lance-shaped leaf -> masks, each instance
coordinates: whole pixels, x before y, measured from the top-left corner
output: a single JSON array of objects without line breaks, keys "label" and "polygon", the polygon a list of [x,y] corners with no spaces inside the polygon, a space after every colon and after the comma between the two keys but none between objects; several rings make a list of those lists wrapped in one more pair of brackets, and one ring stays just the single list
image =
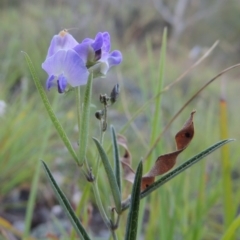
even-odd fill
[{"label": "lance-shaped leaf", "polygon": [[50,118],[56,129],[58,133],[69,152],[72,156],[74,160],[79,164],[77,156],[69,140],[63,128],[55,114],[48,99],[44,89],[41,84],[36,74],[36,72],[32,62],[30,58],[27,53],[23,52],[31,74],[41,98],[44,105]]},{"label": "lance-shaped leaf", "polygon": [[89,76],[85,91],[84,98],[82,115],[81,116],[81,123],[79,137],[79,151],[80,165],[82,165],[85,160],[86,156],[87,146],[88,142],[89,124],[90,106],[91,104],[92,88],[93,75],[92,72]]},{"label": "lance-shaped leaf", "polygon": [[100,156],[102,160],[107,177],[109,182],[113,197],[117,213],[121,214],[121,197],[117,181],[107,156],[106,153],[103,148],[99,142],[96,138],[93,138],[94,141],[96,145]]},{"label": "lance-shaped leaf", "polygon": [[130,209],[129,211],[127,223],[126,228],[125,240],[135,240],[137,236],[138,219],[140,200],[141,187],[142,169],[142,162],[141,160],[138,166],[134,181],[131,197]]},{"label": "lance-shaped leaf", "polygon": [[112,137],[113,148],[114,162],[114,174],[116,178],[120,193],[121,193],[121,170],[120,165],[119,152],[116,136],[115,130],[113,126],[110,126]]},{"label": "lance-shaped leaf", "polygon": [[50,181],[52,187],[59,202],[63,208],[70,220],[74,228],[81,239],[86,240],[90,240],[90,238],[79,220],[75,214],[68,200],[57,184],[51,173],[49,169],[44,161],[42,161],[44,169],[49,181]]},{"label": "lance-shaped leaf", "polygon": [[[155,181],[155,177],[163,174],[167,172],[173,168],[176,162],[176,160],[179,154],[188,146],[192,139],[194,135],[193,116],[195,112],[196,111],[193,111],[190,116],[190,117],[186,122],[180,131],[176,134],[175,138],[176,144],[176,151],[166,154],[159,156],[156,161],[154,165],[150,170],[149,172],[145,174],[142,178],[142,184],[141,189],[143,190],[145,189]],[[134,178],[135,174],[134,170],[131,167],[131,156],[129,151],[127,147],[127,143],[125,138],[121,136],[118,139],[118,143],[125,149],[125,153],[121,160],[122,165],[124,173],[124,178],[128,181],[132,183]]]}]

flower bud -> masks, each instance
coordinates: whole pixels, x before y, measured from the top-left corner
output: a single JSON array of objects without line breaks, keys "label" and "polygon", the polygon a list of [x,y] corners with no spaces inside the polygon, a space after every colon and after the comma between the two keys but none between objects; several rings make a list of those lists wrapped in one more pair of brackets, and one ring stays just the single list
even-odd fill
[{"label": "flower bud", "polygon": [[100,110],[95,113],[95,117],[99,120],[101,120],[102,119],[104,114],[102,110]]},{"label": "flower bud", "polygon": [[116,84],[112,90],[111,94],[110,95],[110,100],[112,104],[116,102],[117,99],[120,92],[119,84]]}]

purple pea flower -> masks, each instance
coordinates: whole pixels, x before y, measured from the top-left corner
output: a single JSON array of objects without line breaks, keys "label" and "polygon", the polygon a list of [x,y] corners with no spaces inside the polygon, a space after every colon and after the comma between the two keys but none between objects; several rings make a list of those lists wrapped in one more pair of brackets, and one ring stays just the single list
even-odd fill
[{"label": "purple pea flower", "polygon": [[107,72],[112,66],[120,64],[122,60],[122,55],[120,51],[116,50],[112,52],[110,52],[111,47],[110,36],[108,32],[104,32],[104,33],[99,32],[95,37],[95,39],[87,38],[83,40],[80,44],[75,47],[74,48],[74,49],[81,57],[89,70],[90,71],[94,73],[94,77],[102,76],[106,75]]},{"label": "purple pea flower", "polygon": [[65,91],[68,84],[74,87],[87,84],[89,72],[93,72],[95,78],[101,76],[105,76],[107,72],[112,66],[120,64],[122,60],[122,56],[121,52],[117,50],[110,52],[111,46],[109,33],[105,32],[103,33],[99,32],[94,39],[88,38],[85,39],[79,44],[65,29],[58,34],[54,36],[49,47],[46,59],[41,66],[48,74],[48,78],[46,84],[46,88],[49,90],[52,86],[57,86],[59,94]]},{"label": "purple pea flower", "polygon": [[52,86],[57,86],[59,94],[65,91],[68,84],[74,87],[86,84],[88,79],[89,72],[84,62],[78,54],[73,49],[78,43],[66,30],[62,30],[59,34],[54,36],[51,42],[46,59],[43,63],[42,67],[48,74],[48,78],[46,84],[46,88],[49,90]]}]

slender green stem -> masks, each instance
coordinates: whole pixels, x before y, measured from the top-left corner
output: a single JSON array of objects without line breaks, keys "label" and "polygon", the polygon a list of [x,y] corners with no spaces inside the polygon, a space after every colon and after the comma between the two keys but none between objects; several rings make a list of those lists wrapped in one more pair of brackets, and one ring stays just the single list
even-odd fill
[{"label": "slender green stem", "polygon": [[114,230],[111,231],[113,239],[114,240],[118,240],[117,236]]},{"label": "slender green stem", "polygon": [[81,122],[81,99],[80,86],[76,88],[76,93],[77,109],[77,115],[78,129],[80,132]]},{"label": "slender green stem", "polygon": [[100,196],[96,180],[95,180],[92,185],[93,186],[93,190],[97,205],[102,218],[104,222],[111,232],[112,232],[111,225],[111,223],[104,209]]},{"label": "slender green stem", "polygon": [[25,223],[24,238],[27,238],[29,235],[32,218],[35,205],[37,193],[37,189],[40,176],[40,162],[38,159],[38,162],[36,164],[36,168],[34,174],[34,176],[31,188],[30,197],[27,206],[27,210],[26,214]]},{"label": "slender green stem", "polygon": [[[101,120],[99,125],[100,127],[100,139],[99,141],[102,146],[103,146],[104,137],[105,133],[106,132],[102,131],[103,125],[101,124],[103,124]],[[96,168],[95,177],[96,181],[97,181],[99,170],[101,161],[100,163],[100,156],[98,152],[97,161]]]},{"label": "slender green stem", "polygon": [[[90,109],[92,93],[92,86],[93,76],[92,72],[89,76],[87,84],[85,88],[84,98],[83,100],[83,104],[81,112],[81,124],[79,134],[79,164],[82,166],[86,159],[87,148],[88,146],[89,129],[90,115]],[[76,104],[80,104],[80,102],[79,102]]]}]

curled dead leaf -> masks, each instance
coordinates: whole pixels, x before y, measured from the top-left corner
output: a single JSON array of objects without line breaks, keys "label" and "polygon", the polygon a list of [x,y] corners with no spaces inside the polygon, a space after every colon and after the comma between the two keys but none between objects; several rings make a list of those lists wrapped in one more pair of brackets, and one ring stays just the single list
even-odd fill
[{"label": "curled dead leaf", "polygon": [[[188,146],[192,139],[194,135],[194,129],[193,118],[195,111],[193,111],[190,116],[190,117],[186,122],[182,128],[175,136],[176,147],[176,151],[159,156],[156,161],[154,165],[149,172],[145,174],[142,178],[142,182],[141,189],[143,190],[147,188],[151,184],[155,181],[155,177],[163,174],[167,172],[173,168],[176,163],[177,158],[180,153]],[[122,136],[118,139],[118,144],[125,148],[125,154],[121,159],[124,175],[124,179],[132,183],[133,183],[135,175],[134,171],[131,167],[131,155],[128,149],[127,144],[126,138]]]},{"label": "curled dead leaf", "polygon": [[127,164],[127,165],[131,166],[131,154],[129,150],[128,149],[127,144],[127,140],[124,136],[120,135],[119,136],[118,134],[117,139],[118,144],[124,148],[125,152],[123,156],[120,161],[123,163]]}]

